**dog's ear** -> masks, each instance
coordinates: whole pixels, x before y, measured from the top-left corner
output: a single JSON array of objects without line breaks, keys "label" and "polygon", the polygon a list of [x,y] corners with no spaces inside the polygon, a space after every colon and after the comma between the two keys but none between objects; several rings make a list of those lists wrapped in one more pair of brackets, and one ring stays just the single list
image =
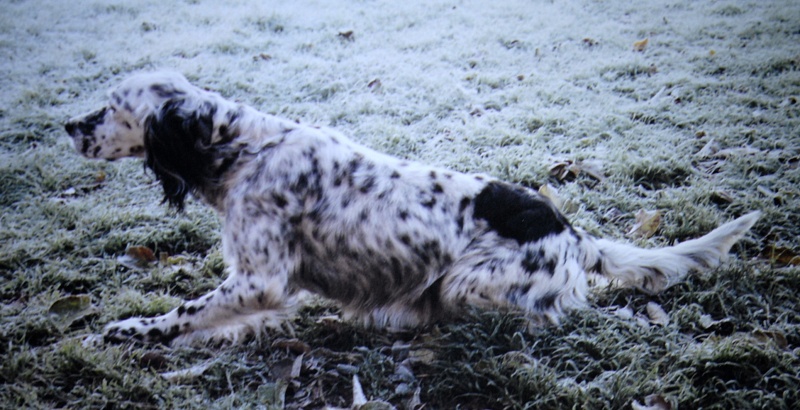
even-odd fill
[{"label": "dog's ear", "polygon": [[162,185],[164,192],[164,202],[182,212],[187,194],[209,189],[216,183],[213,167],[215,155],[211,140],[214,127],[213,118],[217,108],[213,104],[206,102],[198,103],[186,98],[176,98],[164,102],[158,110],[147,119],[145,130],[145,146],[146,158],[145,165],[152,170]]}]

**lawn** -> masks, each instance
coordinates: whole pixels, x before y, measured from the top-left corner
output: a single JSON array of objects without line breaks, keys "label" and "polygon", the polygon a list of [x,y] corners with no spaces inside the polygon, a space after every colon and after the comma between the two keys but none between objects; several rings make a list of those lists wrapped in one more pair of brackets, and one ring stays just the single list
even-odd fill
[{"label": "lawn", "polygon": [[[800,3],[793,0],[755,1],[659,0],[635,3],[591,0],[411,1],[107,1],[10,0],[0,3],[0,366],[0,408],[335,408],[496,409],[509,408],[788,409],[800,401],[800,56]],[[194,83],[265,111],[305,123],[330,126],[379,151],[464,172],[485,173],[529,187],[541,187],[557,198],[572,223],[596,235],[649,247],[664,246],[702,235],[722,223],[756,209],[764,215],[721,268],[693,275],[659,295],[596,286],[588,309],[569,313],[558,326],[531,327],[519,312],[472,311],[462,317],[424,328],[391,331],[367,329],[340,319],[336,304],[315,298],[281,329],[237,345],[178,347],[97,342],[104,324],[126,317],[159,315],[218,286],[224,276],[217,215],[194,199],[181,214],[160,205],[160,188],[139,160],[89,161],[76,154],[62,126],[67,119],[101,106],[107,90],[129,74],[159,69],[179,70]],[[634,229],[639,211],[658,212],[661,222],[644,236]],[[143,264],[139,255],[150,250],[156,261]]]}]

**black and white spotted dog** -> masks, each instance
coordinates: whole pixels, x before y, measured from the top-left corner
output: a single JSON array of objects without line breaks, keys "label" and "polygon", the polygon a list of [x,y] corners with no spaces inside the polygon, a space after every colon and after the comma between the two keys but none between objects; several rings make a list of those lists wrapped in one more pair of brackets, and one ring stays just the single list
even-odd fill
[{"label": "black and white spotted dog", "polygon": [[216,290],[156,318],[133,318],[110,324],[105,328],[105,340],[137,339],[148,342],[187,342],[193,340],[233,340],[279,323],[297,291],[306,290],[340,302],[344,315],[374,326],[408,327],[455,315],[465,306],[521,308],[535,318],[556,321],[563,310],[584,307],[588,290],[586,272],[596,272],[625,285],[656,292],[681,279],[689,271],[714,267],[759,218],[756,211],[723,225],[704,237],[661,249],[644,249],[593,237],[571,226],[548,199],[533,191],[485,176],[464,174],[393,158],[359,145],[334,130],[307,126],[260,112],[194,86],[178,73],[154,73],[131,76],[112,91],[107,105],[92,113],[72,119],[66,126],[77,150],[86,157],[104,159],[141,156],[163,186],[165,201],[179,210],[190,192],[213,207],[224,222],[223,253],[229,276]]}]

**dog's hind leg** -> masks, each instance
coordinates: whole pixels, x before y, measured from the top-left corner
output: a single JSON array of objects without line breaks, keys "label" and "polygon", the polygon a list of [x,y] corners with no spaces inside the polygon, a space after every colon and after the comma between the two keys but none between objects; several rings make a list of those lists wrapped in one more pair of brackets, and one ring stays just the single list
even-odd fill
[{"label": "dog's hind leg", "polygon": [[521,244],[506,240],[490,233],[475,241],[462,258],[455,263],[452,270],[445,279],[442,288],[443,306],[462,306],[467,305],[489,308],[504,308],[521,309],[537,321],[544,320],[555,322],[565,310],[584,307],[588,290],[586,275],[581,263],[580,238],[570,231],[565,231],[559,234],[550,235],[538,241]]}]

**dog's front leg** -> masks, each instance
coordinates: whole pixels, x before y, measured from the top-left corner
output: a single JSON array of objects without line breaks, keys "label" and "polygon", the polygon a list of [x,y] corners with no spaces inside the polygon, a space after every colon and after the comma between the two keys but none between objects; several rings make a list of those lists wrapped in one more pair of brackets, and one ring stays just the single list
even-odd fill
[{"label": "dog's front leg", "polygon": [[177,338],[182,342],[215,340],[220,341],[235,341],[242,336],[260,331],[266,325],[277,326],[284,314],[286,279],[286,274],[276,274],[260,280],[252,280],[239,274],[233,274],[215,290],[204,296],[195,300],[186,302],[166,314],[152,318],[132,318],[110,324],[105,328],[104,337],[105,341],[121,341],[132,339],[148,343],[170,343]]},{"label": "dog's front leg", "polygon": [[278,224],[238,224],[227,224],[223,237],[223,254],[230,275],[218,288],[206,295],[195,300],[186,302],[164,315],[152,318],[133,318],[110,324],[105,328],[104,337],[105,341],[119,341],[133,339],[150,343],[185,343],[193,341],[237,341],[240,337],[259,332],[266,326],[278,326],[284,317],[289,295],[287,288],[289,275],[295,270],[298,263],[295,253],[291,252],[287,233],[281,231]]}]

